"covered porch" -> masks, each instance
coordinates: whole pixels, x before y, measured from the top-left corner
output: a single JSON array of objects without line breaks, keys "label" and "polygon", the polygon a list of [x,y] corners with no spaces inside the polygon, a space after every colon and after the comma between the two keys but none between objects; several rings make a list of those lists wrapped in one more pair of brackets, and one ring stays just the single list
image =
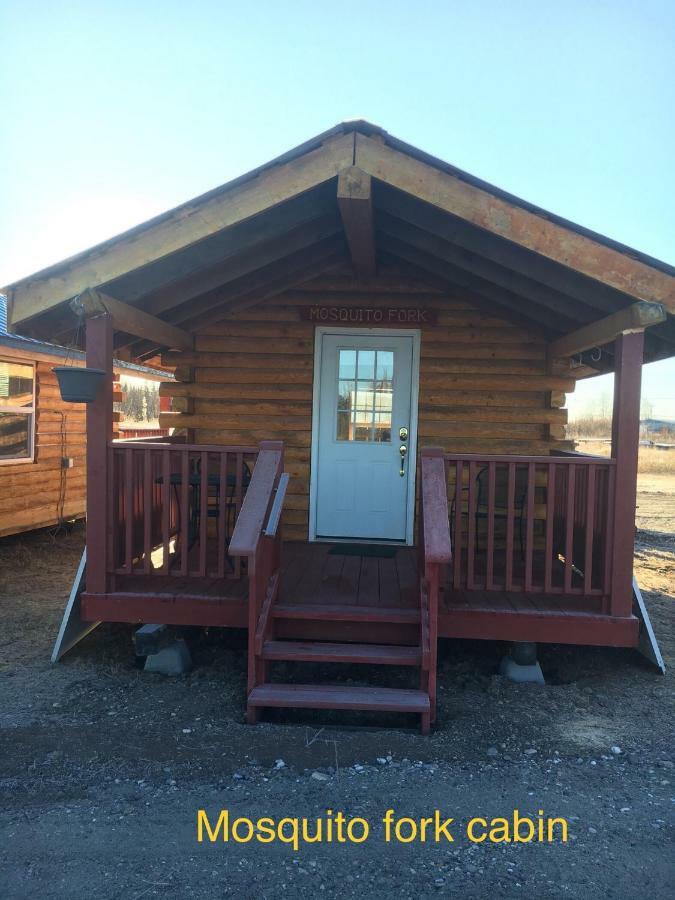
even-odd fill
[{"label": "covered porch", "polygon": [[[672,267],[560,219],[423,153],[364,121],[340,125],[253,172],[9,289],[12,324],[37,337],[86,339],[87,367],[112,373],[113,357],[161,361],[176,377],[160,389],[173,405],[160,419],[171,439],[114,441],[111,378],[87,409],[87,570],[81,609],[88,620],[248,628],[248,719],[268,705],[409,709],[429,728],[435,713],[436,650],[438,637],[637,646],[640,625],[633,612],[632,566],[642,363],[675,354],[675,272]],[[415,666],[419,690],[339,693],[329,685],[304,685],[301,692],[269,680],[273,661],[307,659]],[[565,398],[579,378],[614,373],[613,434],[609,459],[577,454],[567,436]]]}]

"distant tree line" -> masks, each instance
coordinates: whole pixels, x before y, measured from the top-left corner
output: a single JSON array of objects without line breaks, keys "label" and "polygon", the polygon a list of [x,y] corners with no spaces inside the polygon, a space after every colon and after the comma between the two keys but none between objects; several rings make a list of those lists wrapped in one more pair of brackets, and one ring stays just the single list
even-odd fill
[{"label": "distant tree line", "polygon": [[132,386],[128,384],[124,386],[124,396],[121,409],[125,420],[138,422],[156,420],[159,415],[159,394],[157,385],[153,382],[143,386]]}]

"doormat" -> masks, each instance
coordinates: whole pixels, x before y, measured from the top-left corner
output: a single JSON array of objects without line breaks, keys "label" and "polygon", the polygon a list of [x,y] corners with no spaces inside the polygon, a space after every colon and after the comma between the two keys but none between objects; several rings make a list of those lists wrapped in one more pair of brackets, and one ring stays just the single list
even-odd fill
[{"label": "doormat", "polygon": [[396,546],[386,546],[370,544],[338,544],[332,546],[329,553],[333,555],[359,556],[363,557],[386,558],[394,558],[399,548]]}]

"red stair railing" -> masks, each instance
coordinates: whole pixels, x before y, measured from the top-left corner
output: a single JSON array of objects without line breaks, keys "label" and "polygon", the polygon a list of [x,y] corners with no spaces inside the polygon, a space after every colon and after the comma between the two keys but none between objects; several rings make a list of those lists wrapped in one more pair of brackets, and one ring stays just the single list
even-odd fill
[{"label": "red stair railing", "polygon": [[[266,680],[267,663],[262,659],[262,648],[272,624],[271,609],[278,595],[282,536],[280,519],[288,478],[283,472],[283,442],[262,442],[250,484],[230,542],[229,551],[231,557],[246,558],[249,583],[248,606],[248,693]],[[247,716],[252,723],[255,719],[257,710],[249,706]]]},{"label": "red stair railing", "polygon": [[428,448],[421,451],[421,477],[418,552],[418,566],[420,601],[420,621],[422,657],[422,681],[421,688],[429,693],[431,722],[435,721],[436,713],[437,646],[438,640],[438,613],[440,585],[444,582],[445,570],[452,558],[445,463],[443,451],[435,448]]}]

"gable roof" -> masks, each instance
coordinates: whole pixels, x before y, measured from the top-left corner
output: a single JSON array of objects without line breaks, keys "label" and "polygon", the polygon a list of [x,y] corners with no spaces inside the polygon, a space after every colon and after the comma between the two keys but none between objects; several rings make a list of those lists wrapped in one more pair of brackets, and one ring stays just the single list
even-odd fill
[{"label": "gable roof", "polygon": [[[99,287],[112,297],[181,328],[194,328],[317,276],[349,257],[342,213],[336,201],[336,184],[344,171],[360,171],[372,184],[372,225],[377,259],[400,263],[441,285],[461,289],[476,301],[553,339],[621,310],[638,300],[662,303],[671,315],[646,333],[646,360],[675,355],[675,268],[545,211],[425,153],[365,121],[342,123],[261,167],[95,247],[9,286],[12,325],[40,337],[62,333],[72,323],[66,302],[89,287]],[[126,340],[136,355],[153,353],[158,345]],[[610,350],[603,367],[612,367]]]}]

